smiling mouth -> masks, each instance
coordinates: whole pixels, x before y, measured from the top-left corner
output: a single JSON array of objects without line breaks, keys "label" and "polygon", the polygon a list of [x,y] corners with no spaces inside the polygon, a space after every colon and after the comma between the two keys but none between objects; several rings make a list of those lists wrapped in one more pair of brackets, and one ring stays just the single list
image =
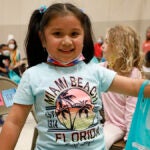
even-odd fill
[{"label": "smiling mouth", "polygon": [[69,50],[65,50],[59,49],[59,51],[65,53],[69,53],[75,50],[73,49]]}]

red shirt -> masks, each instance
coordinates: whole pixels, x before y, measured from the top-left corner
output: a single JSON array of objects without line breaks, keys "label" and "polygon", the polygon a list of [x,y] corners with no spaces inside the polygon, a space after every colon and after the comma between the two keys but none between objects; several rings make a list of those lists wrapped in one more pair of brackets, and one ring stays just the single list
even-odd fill
[{"label": "red shirt", "polygon": [[102,48],[100,44],[99,43],[95,43],[94,48],[94,56],[98,58],[101,58],[102,56]]},{"label": "red shirt", "polygon": [[144,41],[142,47],[142,49],[145,55],[149,50],[150,52],[150,41]]}]

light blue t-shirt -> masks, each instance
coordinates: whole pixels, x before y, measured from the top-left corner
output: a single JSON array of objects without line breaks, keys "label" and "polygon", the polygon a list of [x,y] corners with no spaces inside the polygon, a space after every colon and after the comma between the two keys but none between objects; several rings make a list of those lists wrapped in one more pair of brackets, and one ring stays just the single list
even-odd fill
[{"label": "light blue t-shirt", "polygon": [[36,150],[76,150],[105,150],[104,137],[102,127],[100,123],[101,115],[100,117],[99,110],[101,109],[102,105],[100,97],[100,93],[107,91],[114,78],[116,73],[103,67],[98,64],[92,63],[86,64],[83,62],[81,62],[76,65],[69,67],[60,67],[42,63],[29,69],[25,71],[23,75],[14,98],[14,103],[24,104],[27,105],[34,104],[38,122],[37,128],[39,133],[36,145]]}]

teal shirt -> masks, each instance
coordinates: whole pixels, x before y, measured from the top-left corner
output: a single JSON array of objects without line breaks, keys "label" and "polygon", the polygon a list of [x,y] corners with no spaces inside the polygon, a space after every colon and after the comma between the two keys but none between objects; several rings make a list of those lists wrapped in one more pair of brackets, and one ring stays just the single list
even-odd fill
[{"label": "teal shirt", "polygon": [[86,64],[83,62],[81,62],[76,65],[69,67],[61,67],[49,65],[45,63],[42,63],[29,69],[25,71],[23,75],[14,98],[14,103],[23,104],[27,105],[34,104],[38,122],[37,127],[39,133],[36,146],[36,150],[49,150],[53,149],[58,150],[72,150],[76,149],[79,150],[83,149],[90,150],[105,150],[104,137],[102,127],[100,123],[101,117],[98,111],[102,108],[102,103],[100,97],[100,93],[107,91],[116,73],[103,67],[98,64],[92,63]]}]

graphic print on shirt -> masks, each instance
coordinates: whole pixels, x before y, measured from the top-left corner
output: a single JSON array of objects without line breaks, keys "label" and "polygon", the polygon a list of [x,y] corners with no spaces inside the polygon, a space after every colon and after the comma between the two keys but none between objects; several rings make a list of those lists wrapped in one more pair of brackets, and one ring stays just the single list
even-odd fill
[{"label": "graphic print on shirt", "polygon": [[[56,115],[59,120],[59,121],[66,129],[75,130],[80,130],[88,128],[93,122],[93,117],[94,119],[95,115],[93,112],[93,104],[91,104],[91,100],[89,95],[80,89],[73,88],[75,89],[71,89],[63,91],[58,97],[56,101]],[[82,122],[81,120],[82,118]],[[84,121],[84,125],[83,123]]]},{"label": "graphic print on shirt", "polygon": [[56,86],[54,87],[49,87],[47,91],[45,93],[45,99],[44,99],[49,105],[50,106],[46,106],[46,114],[45,114],[48,120],[48,132],[52,132],[55,133],[56,141],[60,140],[64,142],[68,142],[68,139],[72,142],[86,141],[89,140],[91,141],[100,134],[99,128],[99,124],[98,120],[94,111],[94,106],[97,100],[97,90],[95,86],[90,86],[89,82],[84,83],[82,78],[76,77],[76,78],[72,76],[68,80],[64,78],[64,77],[60,79],[60,78],[56,81],[54,81]]}]

